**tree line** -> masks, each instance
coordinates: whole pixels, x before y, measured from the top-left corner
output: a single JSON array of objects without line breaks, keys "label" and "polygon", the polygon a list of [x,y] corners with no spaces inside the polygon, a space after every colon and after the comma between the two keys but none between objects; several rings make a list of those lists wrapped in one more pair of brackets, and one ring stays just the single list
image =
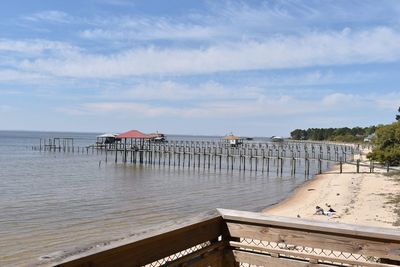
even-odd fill
[{"label": "tree line", "polygon": [[398,166],[400,165],[400,106],[397,112],[399,112],[396,116],[396,122],[386,125],[382,125],[377,128],[375,136],[373,140],[373,150],[367,156],[369,159],[379,161],[379,162],[393,166]]},{"label": "tree line", "polygon": [[327,140],[331,141],[354,142],[360,142],[367,136],[374,133],[374,137],[372,139],[373,149],[367,156],[369,159],[393,166],[400,166],[400,106],[398,109],[398,113],[395,118],[396,122],[390,124],[366,127],[358,127],[350,128],[346,127],[342,128],[310,128],[306,130],[298,129],[295,130],[290,133],[292,139],[303,140],[313,140],[320,141]]},{"label": "tree line", "polygon": [[371,126],[369,127],[355,127],[351,128],[347,127],[337,128],[309,128],[305,130],[301,129],[296,129],[290,133],[292,139],[301,140],[327,141],[355,142],[361,142],[369,135],[374,133],[377,127],[375,126]]}]

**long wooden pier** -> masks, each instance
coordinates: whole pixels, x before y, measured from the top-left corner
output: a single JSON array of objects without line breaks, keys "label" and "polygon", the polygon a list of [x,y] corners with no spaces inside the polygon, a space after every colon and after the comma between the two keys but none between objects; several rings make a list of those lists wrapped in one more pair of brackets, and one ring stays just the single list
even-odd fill
[{"label": "long wooden pier", "polygon": [[338,164],[340,174],[344,163],[355,165],[355,172],[359,173],[361,167],[366,168],[373,173],[375,169],[384,169],[388,172],[392,170],[397,171],[398,169],[388,166],[383,166],[370,160],[369,164],[362,163],[358,160],[354,160],[354,156],[360,153],[358,146],[331,143],[301,142],[292,141],[288,142],[248,142],[233,147],[222,141],[193,141],[171,140],[167,142],[156,142],[149,140],[137,140],[133,139],[107,144],[95,144],[87,146],[74,146],[73,138],[54,138],[47,141],[40,139],[40,145],[31,148],[35,150],[55,152],[86,154],[99,154],[103,156],[105,162],[110,162],[130,164],[152,165],[210,170],[227,170],[245,172],[275,173],[279,175],[290,172],[291,175],[302,174],[308,176],[312,170],[316,173],[320,173],[331,164]]}]

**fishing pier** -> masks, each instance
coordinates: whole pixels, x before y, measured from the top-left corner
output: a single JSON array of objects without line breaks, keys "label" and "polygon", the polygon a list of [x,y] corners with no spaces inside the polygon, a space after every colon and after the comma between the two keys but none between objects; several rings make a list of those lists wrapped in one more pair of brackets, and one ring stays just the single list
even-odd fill
[{"label": "fishing pier", "polygon": [[340,174],[342,170],[343,163],[355,165],[355,172],[360,172],[360,167],[367,167],[371,173],[376,168],[386,168],[389,172],[391,168],[387,166],[381,166],[373,162],[368,165],[361,163],[359,159],[354,160],[356,155],[360,153],[359,147],[352,145],[339,144],[324,142],[285,141],[281,142],[265,141],[251,141],[241,140],[232,144],[232,139],[238,140],[232,137],[210,140],[176,140],[160,141],[155,139],[156,134],[147,134],[135,130],[117,135],[106,134],[99,137],[95,144],[84,146],[74,146],[74,140],[70,138],[56,138],[40,141],[40,145],[32,148],[42,151],[101,155],[104,162],[110,162],[128,164],[150,165],[219,171],[224,170],[231,171],[265,173],[275,173],[280,175],[284,173],[292,175],[301,174],[308,176],[310,172],[320,173],[332,164],[338,164]]}]

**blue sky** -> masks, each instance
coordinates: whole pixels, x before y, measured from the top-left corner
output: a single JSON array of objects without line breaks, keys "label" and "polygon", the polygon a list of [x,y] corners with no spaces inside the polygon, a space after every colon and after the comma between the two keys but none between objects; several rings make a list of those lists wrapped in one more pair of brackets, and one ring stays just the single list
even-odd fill
[{"label": "blue sky", "polygon": [[30,0],[3,1],[0,11],[0,130],[42,130],[104,132],[119,132],[132,129],[153,132],[157,130],[168,133],[223,135],[229,133],[254,136],[288,135],[294,128],[323,127],[366,126],[393,121],[400,102],[400,1],[312,1],[161,1],[94,0],[80,1]]}]

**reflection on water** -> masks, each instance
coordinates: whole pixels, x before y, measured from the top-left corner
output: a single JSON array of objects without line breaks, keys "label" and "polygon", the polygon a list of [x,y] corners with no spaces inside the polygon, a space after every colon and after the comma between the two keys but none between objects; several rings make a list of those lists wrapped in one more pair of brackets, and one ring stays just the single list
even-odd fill
[{"label": "reflection on water", "polygon": [[[0,266],[12,266],[38,262],[39,257],[53,253],[57,256],[77,249],[142,232],[168,222],[206,215],[218,208],[228,208],[253,211],[259,210],[284,198],[296,187],[305,181],[305,177],[300,175],[294,178],[289,175],[278,177],[272,174],[241,173],[228,171],[182,169],[171,167],[146,166],[117,164],[103,162],[99,167],[99,161],[104,159],[102,155],[83,155],[33,151],[29,149],[31,145],[36,144],[45,133],[13,132],[0,132]],[[93,142],[95,134],[64,134],[68,136],[75,136],[76,143],[87,144]],[[60,133],[47,135],[60,136]]]}]

